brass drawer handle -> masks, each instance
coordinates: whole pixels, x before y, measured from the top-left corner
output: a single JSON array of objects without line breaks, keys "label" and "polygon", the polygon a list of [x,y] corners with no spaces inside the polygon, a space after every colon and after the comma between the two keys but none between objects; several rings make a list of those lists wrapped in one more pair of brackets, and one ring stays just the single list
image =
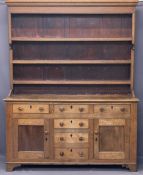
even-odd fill
[{"label": "brass drawer handle", "polygon": [[64,141],[64,137],[60,137],[60,141]]},{"label": "brass drawer handle", "polygon": [[39,111],[41,112],[45,110],[44,109],[43,107],[39,107]]},{"label": "brass drawer handle", "polygon": [[100,108],[100,112],[104,112],[106,110],[104,108]]},{"label": "brass drawer handle", "polygon": [[126,108],[121,108],[121,110],[120,108],[121,112],[125,112],[126,110]]},{"label": "brass drawer handle", "polygon": [[84,108],[80,107],[79,110],[81,112],[85,111],[84,110]]},{"label": "brass drawer handle", "polygon": [[18,107],[19,112],[20,111],[24,111],[24,108],[20,107]]},{"label": "brass drawer handle", "polygon": [[79,137],[79,141],[83,141],[85,139],[83,137]]},{"label": "brass drawer handle", "polygon": [[61,107],[59,108],[60,112],[64,112],[65,110],[65,108],[63,107]]},{"label": "brass drawer handle", "polygon": [[84,125],[83,121],[82,123],[81,121],[79,124],[80,127],[83,127]]},{"label": "brass drawer handle", "polygon": [[84,153],[82,152],[80,152],[79,155],[80,157],[84,157]]},{"label": "brass drawer handle", "polygon": [[60,152],[60,156],[63,157],[64,156],[64,152]]},{"label": "brass drawer handle", "polygon": [[65,123],[61,122],[58,124],[62,127],[65,125],[63,124]]}]

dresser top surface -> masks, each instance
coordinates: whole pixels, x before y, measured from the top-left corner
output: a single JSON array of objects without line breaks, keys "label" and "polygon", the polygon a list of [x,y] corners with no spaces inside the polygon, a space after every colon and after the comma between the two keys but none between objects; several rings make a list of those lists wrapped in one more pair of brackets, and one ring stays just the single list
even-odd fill
[{"label": "dresser top surface", "polygon": [[36,94],[28,95],[15,95],[11,94],[10,96],[5,99],[5,101],[25,101],[48,102],[82,102],[86,103],[91,102],[123,102],[137,102],[138,100],[137,98],[129,96],[114,96],[114,94],[111,98],[111,96],[95,95],[40,95]]}]

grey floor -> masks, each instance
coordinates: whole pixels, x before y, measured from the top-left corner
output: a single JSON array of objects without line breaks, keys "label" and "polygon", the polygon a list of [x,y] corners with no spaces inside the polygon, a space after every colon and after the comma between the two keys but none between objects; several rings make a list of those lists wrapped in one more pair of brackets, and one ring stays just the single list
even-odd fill
[{"label": "grey floor", "polygon": [[6,172],[5,170],[4,157],[0,157],[0,175],[106,175],[127,175],[131,174],[136,175],[143,175],[143,162],[142,164],[140,163],[138,168],[138,172],[131,172],[125,168],[121,168],[120,166],[81,166],[83,167],[75,166],[37,166],[23,166],[19,168],[12,172]]}]

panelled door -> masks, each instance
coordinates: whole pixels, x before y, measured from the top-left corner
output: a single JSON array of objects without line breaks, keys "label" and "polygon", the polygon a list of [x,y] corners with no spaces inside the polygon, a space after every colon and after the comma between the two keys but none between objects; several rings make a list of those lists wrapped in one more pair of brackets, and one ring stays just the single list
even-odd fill
[{"label": "panelled door", "polygon": [[42,119],[14,119],[14,131],[13,135],[14,145],[14,157],[20,159],[40,159],[49,158],[49,124],[48,120]]},{"label": "panelled door", "polygon": [[115,159],[119,160],[128,159],[129,155],[129,120],[127,119],[95,119],[94,124],[94,158],[97,159]]}]

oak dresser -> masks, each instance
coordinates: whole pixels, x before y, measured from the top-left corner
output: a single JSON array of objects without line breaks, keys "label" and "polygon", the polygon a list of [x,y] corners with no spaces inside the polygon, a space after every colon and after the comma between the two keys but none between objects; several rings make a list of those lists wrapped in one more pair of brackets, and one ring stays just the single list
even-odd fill
[{"label": "oak dresser", "polygon": [[7,171],[12,171],[15,167],[26,164],[49,165],[119,165],[128,168],[132,171],[136,171],[137,121],[137,99],[134,94],[134,72],[135,12],[135,7],[138,0],[7,0],[9,23],[10,75],[10,79],[11,91],[9,96],[5,99],[6,103],[7,119],[6,137],[7,143]]}]

